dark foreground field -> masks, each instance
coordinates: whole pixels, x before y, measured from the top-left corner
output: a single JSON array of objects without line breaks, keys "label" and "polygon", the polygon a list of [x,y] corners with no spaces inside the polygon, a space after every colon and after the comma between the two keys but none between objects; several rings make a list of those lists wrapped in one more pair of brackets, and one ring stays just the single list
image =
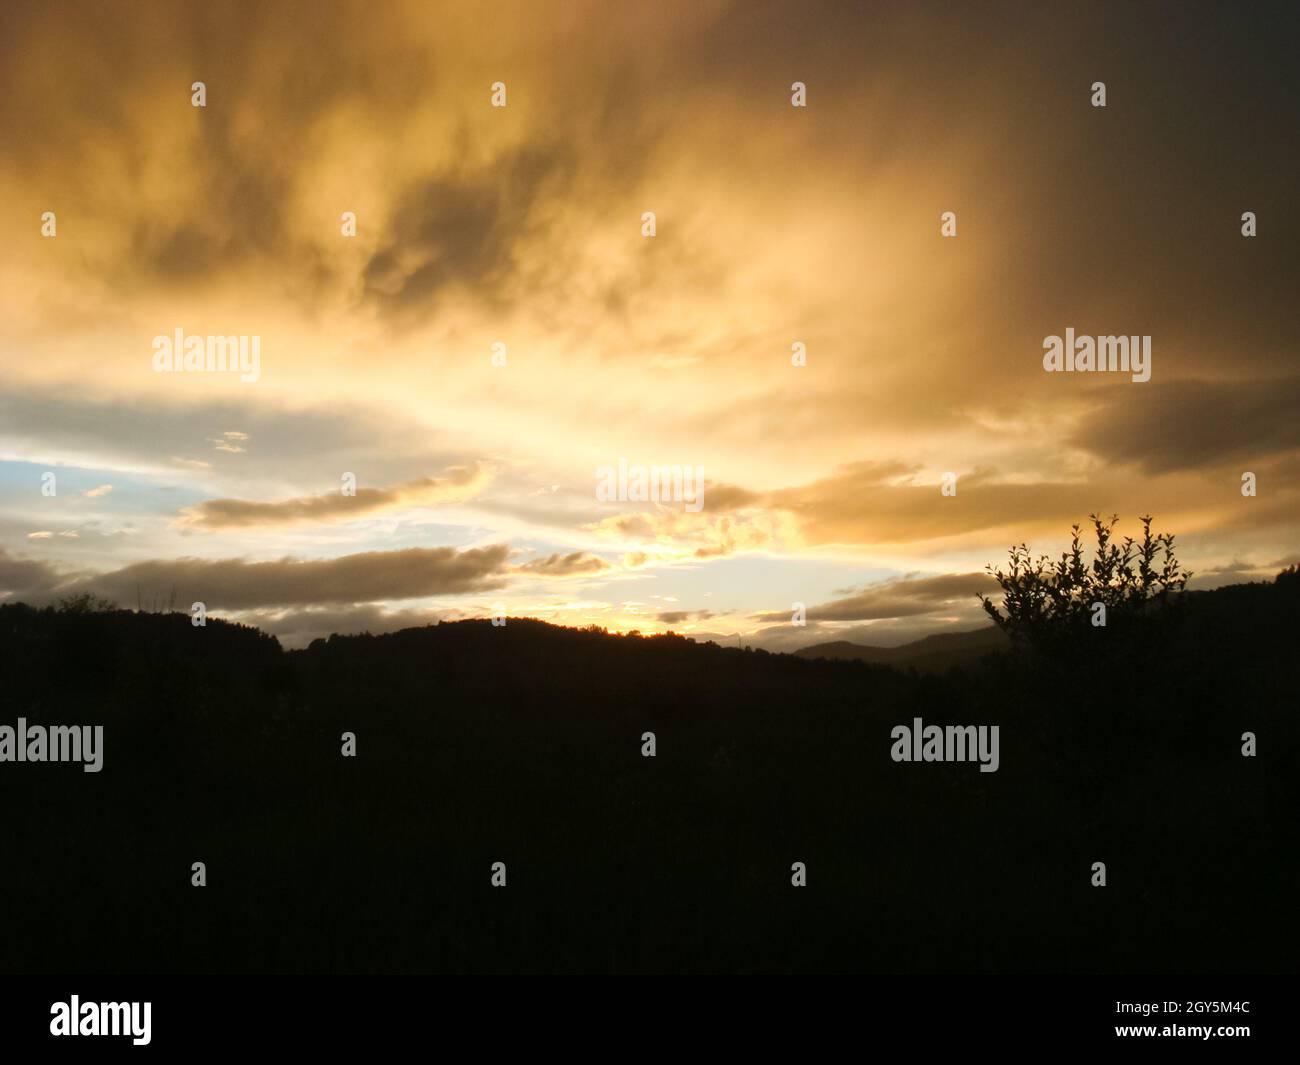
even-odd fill
[{"label": "dark foreground field", "polygon": [[[83,614],[0,607],[1,723],[105,724],[104,770],[85,774],[78,765],[0,763],[3,808],[0,971],[521,971],[1297,971],[1298,888],[1297,596],[1295,579],[1192,595],[1176,629],[1105,634],[1052,660],[1005,656],[936,676],[697,644],[675,637],[618,637],[519,620],[449,624],[378,637],[336,637],[289,654],[261,633],[215,621],[195,629],[185,615]],[[917,717],[929,724],[1000,725],[1000,766],[893,763],[890,730]],[[356,733],[357,757],[341,757],[341,733]],[[806,862],[808,887],[791,886],[793,862]],[[193,862],[206,863],[208,886],[191,887]],[[507,886],[491,886],[491,864],[506,863]],[[641,756],[644,732],[656,733],[657,757]],[[1245,731],[1256,733],[1258,756],[1241,756]],[[1092,887],[1094,861],[1106,863],[1107,886]]]}]

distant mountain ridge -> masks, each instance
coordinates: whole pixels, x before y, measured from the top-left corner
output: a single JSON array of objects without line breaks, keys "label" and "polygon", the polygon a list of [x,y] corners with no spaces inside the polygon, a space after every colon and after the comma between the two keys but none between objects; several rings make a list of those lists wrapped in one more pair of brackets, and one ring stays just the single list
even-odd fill
[{"label": "distant mountain ridge", "polygon": [[934,634],[896,647],[882,647],[845,641],[834,641],[808,646],[792,653],[797,657],[808,659],[853,660],[905,669],[914,668],[921,672],[941,671],[953,666],[969,664],[991,653],[1008,649],[1010,645],[1008,637],[996,626],[991,625],[977,629]]}]

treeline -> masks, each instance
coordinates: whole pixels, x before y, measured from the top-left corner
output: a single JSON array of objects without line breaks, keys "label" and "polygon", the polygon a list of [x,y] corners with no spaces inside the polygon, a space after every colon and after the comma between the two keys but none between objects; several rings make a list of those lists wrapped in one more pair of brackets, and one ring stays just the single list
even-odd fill
[{"label": "treeline", "polygon": [[[1097,641],[1064,658],[1012,653],[935,676],[695,643],[677,636],[620,636],[520,620],[451,623],[378,636],[335,636],[290,653],[259,631],[214,620],[196,629],[187,616],[0,608],[0,661],[8,719],[105,726],[104,770],[92,775],[67,765],[0,765],[7,857],[0,908],[23,917],[0,942],[3,971],[1294,971],[1297,952],[1295,813],[1300,795],[1296,718],[1298,581],[1290,574],[1274,582],[1185,594],[1173,637],[1164,617]],[[1001,766],[987,775],[972,764],[900,764],[890,761],[890,728],[918,717],[935,724],[1000,725]],[[808,887],[791,886],[791,863],[806,863]],[[206,863],[207,887],[191,887],[193,862]],[[492,863],[506,863],[506,887],[490,885]],[[1093,863],[1106,863],[1107,887],[1092,887]],[[343,757],[344,733],[354,735],[356,757]],[[1255,754],[1243,757],[1243,734],[1255,736]]]}]

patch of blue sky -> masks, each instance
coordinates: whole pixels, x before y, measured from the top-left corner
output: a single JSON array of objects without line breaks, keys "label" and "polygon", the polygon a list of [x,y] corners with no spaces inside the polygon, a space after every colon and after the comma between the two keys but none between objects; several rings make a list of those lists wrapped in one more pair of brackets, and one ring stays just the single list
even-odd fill
[{"label": "patch of blue sky", "polygon": [[[0,461],[0,510],[19,509],[29,514],[38,509],[49,514],[51,520],[81,520],[97,512],[119,515],[141,515],[172,516],[181,509],[205,498],[204,493],[147,475],[125,474],[121,471],[65,466],[54,466],[18,461]],[[48,472],[54,475],[55,495],[42,495],[43,479]],[[87,495],[110,484],[112,490],[96,495]]]}]

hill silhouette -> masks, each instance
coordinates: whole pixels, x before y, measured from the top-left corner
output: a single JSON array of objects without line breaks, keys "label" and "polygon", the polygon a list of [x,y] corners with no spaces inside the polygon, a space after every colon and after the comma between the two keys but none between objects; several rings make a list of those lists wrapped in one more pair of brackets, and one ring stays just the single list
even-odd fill
[{"label": "hill silhouette", "polygon": [[[0,607],[0,664],[8,697],[0,723],[103,724],[105,765],[98,774],[58,764],[0,764],[6,833],[0,909],[19,917],[0,939],[0,970],[24,972],[843,971],[1295,971],[1299,870],[1293,836],[1297,799],[1297,580],[1192,593],[1172,632],[1162,619],[1055,660],[1011,652],[931,673],[692,642],[679,636],[616,635],[517,619],[447,623],[383,635],[334,636],[288,653],[269,635],[214,619],[196,629],[185,616]],[[891,728],[913,722],[1000,726],[1002,755],[997,773],[966,763],[893,762]],[[791,863],[806,862],[808,887],[791,886]],[[491,863],[506,863],[507,887],[490,886]],[[1107,887],[1091,886],[1092,863],[1107,863]],[[206,863],[207,887],[191,887],[193,862]],[[1257,756],[1241,756],[1245,731],[1258,736]],[[341,757],[343,733],[356,734],[356,757]],[[642,757],[644,733],[655,733],[656,757]]]},{"label": "hill silhouette", "polygon": [[792,652],[798,657],[813,659],[852,660],[926,672],[942,671],[951,667],[974,663],[990,654],[1010,650],[1010,639],[993,624],[978,629],[934,634],[895,647],[882,647],[846,641],[835,641],[812,645]]}]

